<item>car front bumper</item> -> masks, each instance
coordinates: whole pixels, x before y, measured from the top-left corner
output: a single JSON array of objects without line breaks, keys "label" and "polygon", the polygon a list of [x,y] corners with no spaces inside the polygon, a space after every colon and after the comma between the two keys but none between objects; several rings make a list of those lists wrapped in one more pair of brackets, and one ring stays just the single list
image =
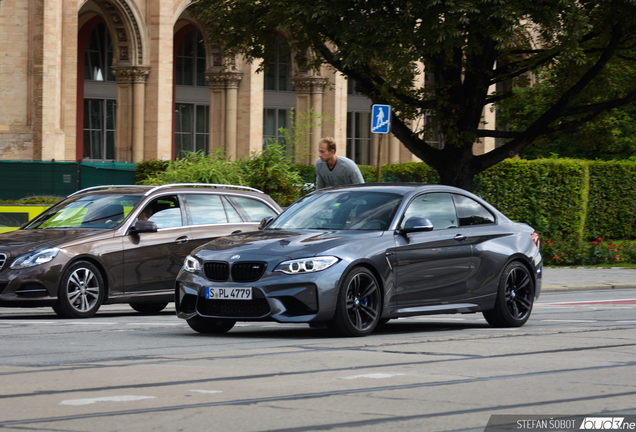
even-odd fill
[{"label": "car front bumper", "polygon": [[[205,278],[201,272],[192,273],[181,270],[176,280],[175,291],[175,303],[177,314],[181,319],[189,319],[196,315],[212,318],[227,319],[239,321],[263,321],[269,320],[285,323],[298,323],[321,322],[330,320],[335,312],[335,308],[339,281],[343,272],[346,268],[346,263],[340,262],[330,268],[319,272],[302,274],[288,275],[278,272],[267,271],[259,281],[248,283],[225,282],[221,283],[212,282]],[[206,287],[252,288],[252,300],[231,300],[205,299]]]}]

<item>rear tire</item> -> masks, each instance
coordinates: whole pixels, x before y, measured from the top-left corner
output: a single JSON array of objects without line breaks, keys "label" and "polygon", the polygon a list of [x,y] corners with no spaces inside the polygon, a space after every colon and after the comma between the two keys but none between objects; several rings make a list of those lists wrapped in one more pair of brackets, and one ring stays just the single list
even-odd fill
[{"label": "rear tire", "polygon": [[146,315],[150,315],[157,314],[163,310],[169,304],[166,302],[149,302],[147,303],[131,303],[129,304],[131,308],[140,313]]},{"label": "rear tire", "polygon": [[232,320],[218,319],[202,317],[197,315],[187,320],[187,324],[194,330],[200,333],[207,334],[222,334],[226,333],[233,328],[236,322]]},{"label": "rear tire", "polygon": [[521,263],[517,261],[513,261],[505,267],[500,282],[494,309],[483,312],[484,317],[491,326],[496,327],[519,327],[524,325],[530,317],[533,305],[535,292],[533,279],[528,269]]},{"label": "rear tire", "polygon": [[57,301],[53,306],[54,311],[59,315],[66,318],[87,318],[95,315],[102,303],[105,297],[105,285],[100,272],[95,265],[87,261],[77,261],[67,268],[60,281]]},{"label": "rear tire", "polygon": [[376,327],[379,321],[382,310],[382,296],[380,292],[380,287],[373,273],[364,267],[355,267],[344,278],[338,294],[335,316],[329,323],[329,328],[339,336],[352,337],[360,337],[369,335]]}]

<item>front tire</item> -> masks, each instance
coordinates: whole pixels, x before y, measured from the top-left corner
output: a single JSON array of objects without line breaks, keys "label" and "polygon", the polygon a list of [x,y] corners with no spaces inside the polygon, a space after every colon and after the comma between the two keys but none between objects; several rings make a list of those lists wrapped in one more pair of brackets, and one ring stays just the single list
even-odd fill
[{"label": "front tire", "polygon": [[131,303],[129,304],[131,308],[140,313],[146,315],[150,315],[157,314],[163,310],[169,304],[166,302],[149,302],[147,303]]},{"label": "front tire", "polygon": [[521,262],[515,261],[508,264],[505,268],[501,278],[494,309],[482,313],[489,324],[494,327],[519,327],[524,325],[530,317],[533,305],[535,292],[533,279],[528,269]]},{"label": "front tire", "polygon": [[66,318],[85,318],[94,316],[100,307],[105,297],[105,285],[100,272],[95,265],[87,261],[77,261],[70,266],[64,273],[61,279],[58,291],[58,300],[53,306],[54,311],[59,315]]},{"label": "front tire", "polygon": [[202,317],[197,315],[187,320],[187,324],[194,330],[200,333],[207,334],[222,334],[226,333],[233,328],[236,322],[232,320],[218,319]]},{"label": "front tire", "polygon": [[379,285],[373,273],[364,267],[356,267],[349,272],[344,279],[339,291],[335,315],[328,327],[339,336],[352,337],[366,336],[374,331],[379,321],[382,308],[382,298]]}]

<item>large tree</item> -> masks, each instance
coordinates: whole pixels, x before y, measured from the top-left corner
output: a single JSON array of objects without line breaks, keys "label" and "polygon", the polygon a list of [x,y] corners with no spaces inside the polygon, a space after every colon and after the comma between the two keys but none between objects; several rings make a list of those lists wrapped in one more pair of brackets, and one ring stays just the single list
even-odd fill
[{"label": "large tree", "polygon": [[[636,69],[631,64],[636,58],[636,2],[604,0],[261,0],[200,0],[196,10],[198,17],[208,24],[210,40],[221,45],[228,55],[242,54],[253,60],[269,58],[272,37],[279,32],[285,34],[301,68],[316,68],[326,63],[355,81],[357,89],[375,102],[393,106],[392,131],[410,151],[439,172],[442,183],[471,190],[474,175],[506,158],[516,155],[540,136],[579,127],[611,109],[628,104],[636,99]],[[484,111],[498,105],[510,113],[522,98],[541,97],[512,129],[509,124],[483,124]],[[488,137],[497,138],[502,144],[484,155],[473,155],[473,143]],[[443,149],[426,145],[426,133],[437,130],[443,138]],[[540,77],[550,91],[527,89],[530,77]],[[412,125],[427,113],[432,120],[421,129],[412,131]],[[419,85],[423,70],[434,78]]]}]

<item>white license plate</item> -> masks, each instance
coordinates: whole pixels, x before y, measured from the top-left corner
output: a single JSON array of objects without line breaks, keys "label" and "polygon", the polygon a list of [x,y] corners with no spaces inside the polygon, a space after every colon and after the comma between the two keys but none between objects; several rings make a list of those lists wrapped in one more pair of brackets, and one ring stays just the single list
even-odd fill
[{"label": "white license plate", "polygon": [[207,287],[206,292],[206,299],[223,300],[252,300],[252,288],[242,288],[220,287]]}]

